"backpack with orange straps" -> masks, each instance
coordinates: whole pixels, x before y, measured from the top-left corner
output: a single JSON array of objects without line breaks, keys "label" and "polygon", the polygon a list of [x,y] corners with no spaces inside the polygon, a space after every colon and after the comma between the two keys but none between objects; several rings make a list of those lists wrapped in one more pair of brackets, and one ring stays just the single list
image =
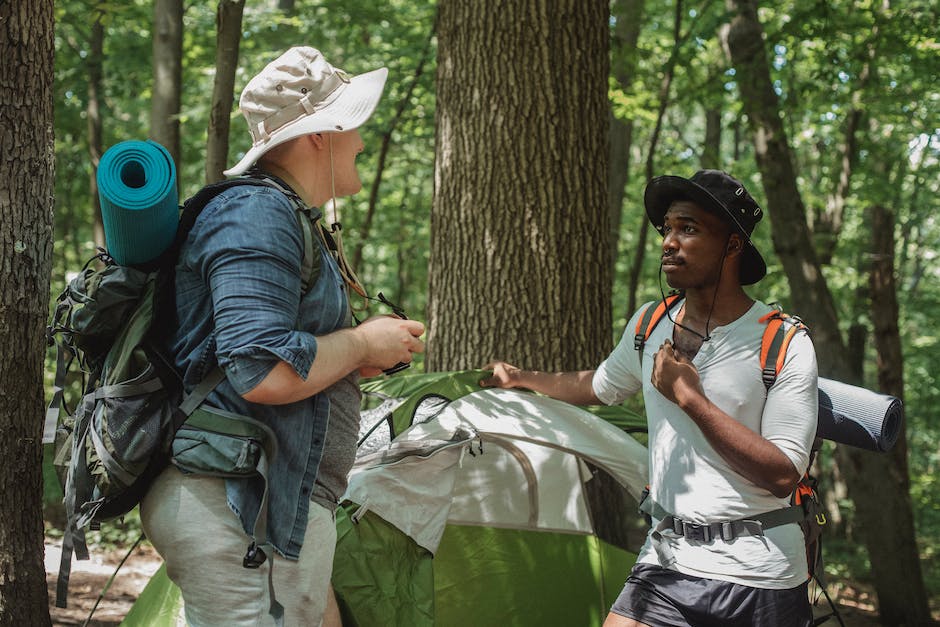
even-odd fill
[{"label": "backpack with orange straps", "polygon": [[[809,578],[816,580],[834,611],[816,621],[815,625],[833,616],[842,624],[842,620],[825,590],[821,542],[822,530],[827,521],[817,490],[818,480],[807,470],[792,494],[790,507],[768,513],[754,518],[761,519],[761,530],[790,522],[798,522],[804,534]],[[760,318],[758,322],[767,324],[762,336],[760,355],[761,376],[766,390],[770,390],[783,367],[789,344],[798,331],[808,331],[808,327],[797,317],[789,315],[777,308]],[[642,359],[642,349],[658,323],[685,295],[680,292],[673,292],[658,303],[648,305],[640,316],[635,329],[634,346]],[[752,521],[733,521],[700,526],[675,519],[650,499],[645,498],[641,505],[641,512],[648,516],[652,515],[659,519],[668,516],[679,524],[669,525],[683,534],[688,531],[717,538],[725,535],[722,527],[738,529],[739,523]],[[817,437],[810,452],[809,469],[814,460],[821,441]],[[746,532],[743,525],[740,535]]]}]

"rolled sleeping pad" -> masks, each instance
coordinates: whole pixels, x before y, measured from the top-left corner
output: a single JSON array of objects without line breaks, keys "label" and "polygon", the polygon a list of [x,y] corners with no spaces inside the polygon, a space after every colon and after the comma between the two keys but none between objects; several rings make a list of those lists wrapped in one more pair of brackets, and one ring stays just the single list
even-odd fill
[{"label": "rolled sleeping pad", "polygon": [[819,406],[817,436],[835,442],[877,452],[887,452],[895,444],[903,425],[903,404],[899,399],[862,388],[820,377],[818,381]]},{"label": "rolled sleeping pad", "polygon": [[99,162],[97,177],[100,204],[108,252],[114,260],[123,265],[137,265],[153,260],[166,250],[173,241],[178,226],[179,212],[175,165],[169,152],[159,143],[152,141],[129,140],[118,143],[106,151]]}]

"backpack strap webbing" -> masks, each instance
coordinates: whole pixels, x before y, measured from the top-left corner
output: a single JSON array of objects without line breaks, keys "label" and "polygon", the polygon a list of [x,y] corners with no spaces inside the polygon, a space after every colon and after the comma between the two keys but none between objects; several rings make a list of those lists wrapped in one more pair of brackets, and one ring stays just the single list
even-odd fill
[{"label": "backpack strap webbing", "polygon": [[647,306],[637,323],[635,331],[634,342],[634,347],[636,351],[641,351],[652,332],[662,318],[682,297],[683,293],[672,293],[654,306],[651,304]]},{"label": "backpack strap webbing", "polygon": [[775,310],[759,318],[759,322],[767,324],[762,337],[760,360],[763,382],[767,391],[771,388],[784,365],[789,344],[797,332],[807,328],[800,319],[777,310]]},{"label": "backpack strap webbing", "polygon": [[258,171],[252,171],[244,176],[212,183],[204,187],[184,203],[184,210],[181,217],[176,240],[174,243],[173,264],[180,248],[203,208],[219,194],[230,188],[244,185],[265,186],[278,190],[286,196],[295,209],[298,222],[302,235],[303,249],[300,278],[303,293],[308,292],[319,276],[321,258],[314,243],[314,228],[319,228],[319,213],[313,212],[293,190],[277,177]]}]

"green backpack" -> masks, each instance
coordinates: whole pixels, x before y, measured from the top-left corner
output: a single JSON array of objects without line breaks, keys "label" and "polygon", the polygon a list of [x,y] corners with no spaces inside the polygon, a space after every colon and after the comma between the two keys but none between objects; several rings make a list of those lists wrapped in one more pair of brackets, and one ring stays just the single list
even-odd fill
[{"label": "green backpack", "polygon": [[[171,462],[187,471],[227,477],[262,475],[267,486],[266,470],[276,452],[275,439],[269,428],[257,420],[201,405],[208,395],[225,377],[218,366],[189,394],[184,394],[182,381],[175,369],[173,357],[163,348],[171,326],[154,322],[175,320],[174,275],[179,250],[202,209],[219,193],[236,185],[268,185],[286,193],[295,206],[304,241],[303,288],[305,292],[318,278],[320,257],[312,234],[317,225],[300,199],[273,179],[248,177],[211,184],[184,203],[175,240],[169,249],[147,267],[121,266],[102,250],[59,295],[48,331],[49,344],[58,346],[54,392],[46,414],[44,443],[54,443],[54,464],[63,488],[66,519],[56,605],[65,608],[72,553],[79,560],[88,559],[84,528],[98,529],[101,522],[121,517],[136,507],[157,475]],[[81,398],[72,408],[67,405],[65,395],[67,377],[75,366],[82,375]],[[254,530],[255,541],[262,545],[266,538],[263,506]],[[102,268],[93,267],[94,260],[104,263]]]}]

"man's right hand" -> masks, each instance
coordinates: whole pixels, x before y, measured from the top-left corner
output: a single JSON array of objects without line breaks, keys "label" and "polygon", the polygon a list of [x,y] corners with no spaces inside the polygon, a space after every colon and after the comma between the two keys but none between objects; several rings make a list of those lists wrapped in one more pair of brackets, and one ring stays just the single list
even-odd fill
[{"label": "man's right hand", "polygon": [[395,316],[382,315],[372,317],[355,327],[355,331],[361,343],[361,356],[359,370],[362,377],[377,376],[384,370],[401,363],[411,363],[414,353],[424,353],[424,342],[419,339],[425,330],[424,324],[418,321],[402,319]]},{"label": "man's right hand", "polygon": [[487,364],[483,370],[492,370],[492,376],[483,379],[479,382],[482,387],[495,387],[507,389],[512,388],[519,387],[520,376],[523,371],[516,367],[505,362],[498,361]]}]

